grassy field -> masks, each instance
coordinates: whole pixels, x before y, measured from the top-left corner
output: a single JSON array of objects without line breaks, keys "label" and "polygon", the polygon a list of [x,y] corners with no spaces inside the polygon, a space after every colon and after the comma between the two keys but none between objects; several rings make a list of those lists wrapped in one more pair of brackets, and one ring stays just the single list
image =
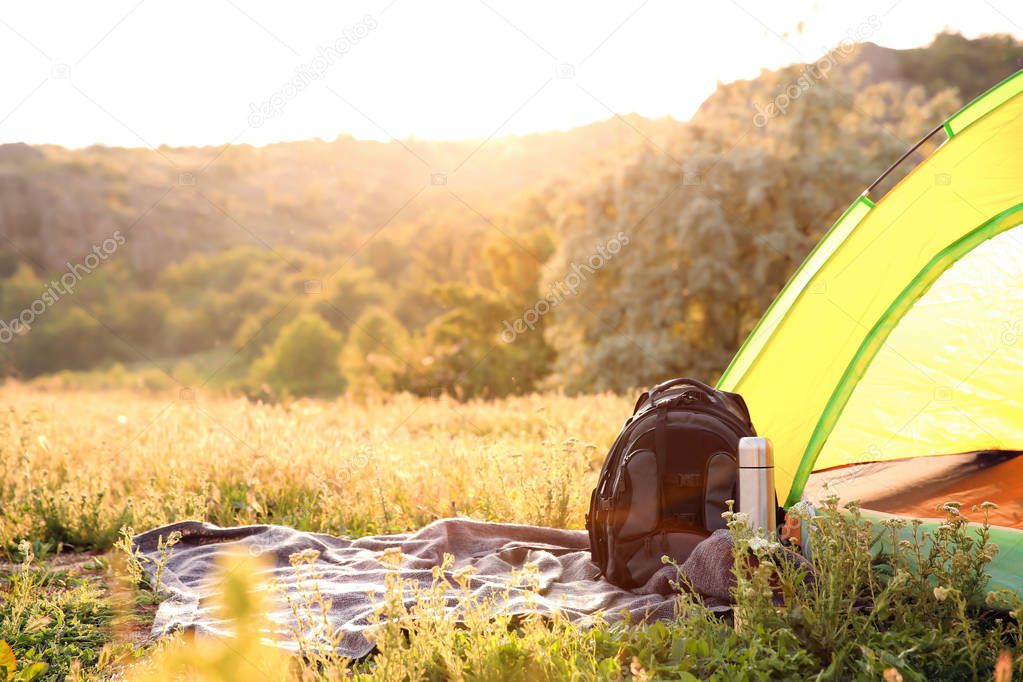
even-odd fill
[{"label": "grassy field", "polygon": [[631,406],[627,400],[605,395],[579,399],[554,396],[521,397],[499,402],[461,404],[450,399],[426,400],[403,397],[370,404],[313,401],[271,406],[192,394],[142,395],[123,393],[40,393],[20,387],[0,391],[0,403],[8,406],[0,422],[4,516],[0,524],[0,541],[7,545],[22,537],[84,550],[109,548],[123,524],[142,529],[185,518],[202,518],[221,525],[272,522],[309,530],[358,534],[414,529],[438,518],[458,515],[559,526],[582,527],[585,500],[611,440]]},{"label": "grassy field", "polygon": [[[550,394],[474,403],[400,396],[368,403],[303,401],[284,405],[258,405],[242,400],[192,393],[50,392],[10,384],[0,390],[0,544],[3,553],[0,624],[0,668],[11,653],[19,678],[102,679],[126,675],[135,679],[246,679],[245,662],[256,660],[283,679],[337,679],[363,676],[386,679],[683,678],[805,679],[823,671],[820,679],[990,679],[1018,669],[1020,631],[1002,611],[1020,608],[1013,595],[986,595],[983,566],[996,549],[966,527],[954,508],[939,535],[879,546],[874,529],[846,512],[824,510],[812,581],[756,544],[757,561],[747,561],[747,543],[739,532],[736,622],[715,617],[686,595],[679,598],[689,618],[637,629],[618,626],[581,630],[559,619],[511,622],[478,614],[459,628],[430,615],[428,593],[409,632],[385,624],[378,639],[380,653],[368,662],[288,659],[243,636],[227,648],[215,642],[147,641],[148,625],[157,600],[133,575],[125,554],[114,547],[121,534],[191,517],[225,525],[269,522],[344,535],[411,530],[438,518],[465,515],[484,519],[581,528],[587,497],[608,445],[631,407],[631,399],[605,395],[571,398]],[[260,615],[242,570],[233,567],[223,606],[237,621],[240,633],[257,631]],[[381,623],[406,615],[398,599],[381,604]]]}]

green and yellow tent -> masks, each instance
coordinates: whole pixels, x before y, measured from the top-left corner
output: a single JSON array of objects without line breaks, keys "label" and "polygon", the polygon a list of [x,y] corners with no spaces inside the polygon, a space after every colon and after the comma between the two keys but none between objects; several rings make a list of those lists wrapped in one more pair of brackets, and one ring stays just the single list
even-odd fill
[{"label": "green and yellow tent", "polygon": [[801,265],[756,326],[719,381],[720,388],[744,395],[759,431],[774,441],[778,497],[786,506],[800,500],[812,472],[857,464],[962,453],[1023,450],[1023,74],[1022,70],[971,102],[932,132],[948,139],[875,203],[872,186],[849,207]]}]

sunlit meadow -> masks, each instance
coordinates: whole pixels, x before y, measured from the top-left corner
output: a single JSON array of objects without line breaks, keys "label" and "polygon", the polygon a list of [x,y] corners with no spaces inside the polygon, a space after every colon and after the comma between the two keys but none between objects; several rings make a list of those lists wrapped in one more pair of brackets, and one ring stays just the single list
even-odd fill
[{"label": "sunlit meadow", "polygon": [[[221,524],[280,523],[304,529],[353,535],[416,529],[438,518],[457,516],[575,528],[582,527],[585,500],[617,425],[630,408],[629,400],[611,395],[576,397],[548,394],[470,403],[403,396],[262,404],[214,394],[58,391],[9,384],[0,391],[6,410],[0,423],[0,538],[5,558],[0,595],[0,664],[15,672],[10,680],[57,679],[498,679],[800,678],[825,668],[836,678],[928,679],[946,671],[956,678],[1009,678],[1020,639],[1015,595],[986,593],[984,566],[998,549],[968,527],[957,510],[933,536],[898,523],[880,534],[852,510],[827,504],[817,522],[818,544],[808,569],[780,560],[736,525],[736,618],[717,616],[681,588],[678,622],[581,628],[563,619],[493,617],[493,606],[464,597],[465,621],[457,624],[439,615],[447,586],[442,573],[411,607],[400,597],[407,587],[396,573],[375,617],[377,654],[364,661],[348,661],[318,649],[295,657],[267,645],[258,634],[264,621],[251,560],[225,558],[222,598],[217,606],[237,626],[230,642],[179,635],[153,642],[148,631],[159,598],[152,581],[143,578],[124,538],[133,531],[188,518]],[[308,618],[318,618],[317,593],[298,604]]]},{"label": "sunlit meadow", "polygon": [[421,399],[402,396],[365,401],[307,401],[270,405],[184,392],[167,395],[116,393],[41,392],[12,386],[0,392],[5,408],[0,428],[3,515],[0,519],[0,541],[10,548],[22,537],[81,550],[108,549],[123,524],[143,529],[182,519],[199,519],[222,525],[273,523],[338,534],[360,534],[411,530],[442,517],[465,515],[488,520],[581,528],[588,493],[608,446],[628,409],[627,400],[609,395],[578,398],[549,395],[464,404],[448,399]]}]

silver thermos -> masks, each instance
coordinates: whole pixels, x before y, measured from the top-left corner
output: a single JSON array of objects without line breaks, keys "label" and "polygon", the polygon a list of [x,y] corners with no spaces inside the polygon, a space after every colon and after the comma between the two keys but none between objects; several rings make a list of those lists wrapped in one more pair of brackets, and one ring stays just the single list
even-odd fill
[{"label": "silver thermos", "polygon": [[773,535],[776,531],[776,502],[774,476],[773,448],[770,439],[758,437],[744,437],[739,440],[738,453],[738,484],[739,512],[747,514],[753,529],[763,528]]}]

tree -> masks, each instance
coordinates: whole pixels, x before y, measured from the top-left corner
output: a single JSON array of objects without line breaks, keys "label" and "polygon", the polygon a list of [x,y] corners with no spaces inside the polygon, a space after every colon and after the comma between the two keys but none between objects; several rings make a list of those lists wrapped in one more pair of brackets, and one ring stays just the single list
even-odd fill
[{"label": "tree", "polygon": [[383,308],[373,307],[363,312],[352,326],[341,354],[340,362],[342,373],[348,385],[348,390],[361,393],[377,391],[395,392],[405,388],[409,355],[410,339],[408,332],[400,322]]},{"label": "tree", "polygon": [[283,328],[273,343],[253,365],[251,371],[251,380],[257,384],[264,384],[277,393],[298,396],[328,395],[337,393],[344,389],[344,382],[338,367],[338,356],[342,343],[342,336],[319,316],[313,313],[304,313]]},{"label": "tree", "polygon": [[465,398],[480,397],[496,397],[535,390],[540,380],[548,374],[555,353],[543,337],[549,305],[538,290],[540,269],[553,250],[552,238],[544,225],[529,232],[506,230],[512,237],[502,235],[491,239],[484,250],[490,284],[451,282],[432,288],[433,296],[447,312],[434,319],[425,330],[423,348],[425,362],[415,366],[416,374],[413,384],[419,392],[445,391]]},{"label": "tree", "polygon": [[[624,390],[682,374],[713,382],[779,290],[819,237],[855,196],[910,144],[906,130],[924,131],[955,107],[955,98],[947,92],[928,99],[921,87],[906,92],[887,82],[858,90],[853,83],[836,79],[813,82],[797,94],[790,86],[805,74],[795,67],[719,88],[694,117],[687,134],[665,148],[653,149],[585,188],[561,208],[559,248],[544,267],[544,287],[561,285],[617,233],[630,240],[617,257],[606,259],[554,309],[546,337],[558,354],[551,384],[571,391]],[[768,118],[765,103],[787,92],[782,112]]]}]

